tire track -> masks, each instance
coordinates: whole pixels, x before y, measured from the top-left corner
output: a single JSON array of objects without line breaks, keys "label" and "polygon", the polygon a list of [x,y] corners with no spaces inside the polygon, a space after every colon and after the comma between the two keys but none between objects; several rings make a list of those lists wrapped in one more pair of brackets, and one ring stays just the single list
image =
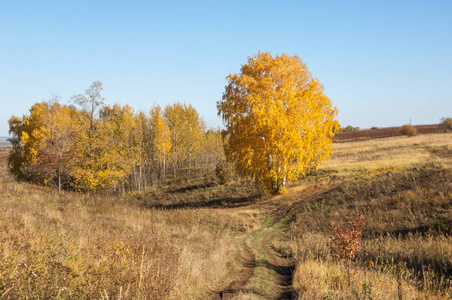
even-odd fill
[{"label": "tire track", "polygon": [[212,300],[217,300],[232,299],[248,281],[252,277],[254,269],[256,265],[256,260],[254,254],[250,250],[248,246],[244,245],[241,248],[241,262],[242,268],[238,275],[239,275],[239,279],[233,282],[227,287],[223,290],[216,293]]},{"label": "tire track", "polygon": [[291,256],[285,257],[276,250],[270,243],[270,236],[262,240],[262,246],[268,254],[268,262],[272,265],[273,269],[278,275],[278,283],[280,290],[278,295],[276,299],[280,300],[295,299],[295,295],[292,284],[293,280],[293,273],[295,269],[295,263]]}]

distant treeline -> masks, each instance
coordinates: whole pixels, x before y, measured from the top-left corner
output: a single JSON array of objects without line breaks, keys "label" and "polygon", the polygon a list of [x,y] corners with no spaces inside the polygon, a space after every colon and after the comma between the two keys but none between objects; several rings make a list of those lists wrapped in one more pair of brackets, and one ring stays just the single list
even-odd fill
[{"label": "distant treeline", "polygon": [[360,131],[360,127],[354,127],[350,125],[349,125],[345,127],[340,127],[338,131],[339,132],[355,132]]},{"label": "distant treeline", "polygon": [[149,113],[137,112],[127,105],[106,105],[101,95],[102,82],[94,82],[84,94],[73,96],[71,105],[61,105],[57,99],[34,104],[30,110],[30,114],[19,117],[13,116],[9,121],[10,133],[13,137],[13,148],[8,160],[11,173],[18,179],[48,185],[55,185],[60,189],[69,189],[90,192],[102,190],[112,190],[118,192],[129,190],[140,190],[166,182],[167,178],[174,179],[191,176],[213,170],[219,159],[224,157],[222,140],[220,130],[208,130],[195,109],[190,105],[178,103],[168,105],[163,109],[156,104]]}]

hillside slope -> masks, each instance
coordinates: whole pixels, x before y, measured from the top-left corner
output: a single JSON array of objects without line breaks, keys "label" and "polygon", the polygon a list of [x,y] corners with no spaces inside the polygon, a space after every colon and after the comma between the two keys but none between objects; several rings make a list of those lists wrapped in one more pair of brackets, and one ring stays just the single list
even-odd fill
[{"label": "hillside slope", "polygon": [[[329,297],[334,299],[371,297],[375,299],[397,298],[399,293],[409,299],[429,297],[443,299],[451,297],[452,259],[452,142],[450,133],[412,137],[397,137],[370,141],[336,144],[331,160],[306,180],[324,184],[322,188],[311,196],[304,197],[299,200],[291,200],[291,204],[278,210],[281,215],[293,215],[296,219],[290,228],[296,242],[297,267],[295,272],[294,286],[300,296],[307,299]],[[331,221],[344,226],[348,223],[345,219],[358,211],[363,213],[366,221],[363,234],[363,242],[352,265],[350,283],[341,264],[332,256],[331,231]]]},{"label": "hillside slope", "polygon": [[[59,193],[54,189],[14,181],[6,173],[5,167],[1,168],[0,182],[2,214],[0,222],[0,297],[7,299],[37,298],[170,299],[395,299],[400,291],[405,299],[425,298],[440,299],[451,297],[452,259],[452,242],[450,234],[452,221],[452,134],[437,134],[412,137],[397,137],[349,143],[336,143],[330,159],[316,171],[289,186],[289,194],[270,196],[256,189],[250,181],[238,180],[222,185],[211,175],[164,188],[158,188],[121,197],[109,195],[86,195],[68,192]],[[363,243],[350,267],[350,281],[343,263],[331,256],[331,221],[344,226],[347,216],[357,211],[364,212],[366,222]]]}]

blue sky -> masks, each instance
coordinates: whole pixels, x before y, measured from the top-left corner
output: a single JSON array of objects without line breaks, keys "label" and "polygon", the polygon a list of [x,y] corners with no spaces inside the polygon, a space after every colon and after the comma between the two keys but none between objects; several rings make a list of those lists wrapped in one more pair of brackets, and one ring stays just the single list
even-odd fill
[{"label": "blue sky", "polygon": [[365,128],[403,125],[411,120],[413,124],[438,123],[441,117],[452,117],[452,1],[158,1],[0,1],[0,136],[8,136],[7,120],[13,115],[22,116],[36,102],[50,99],[52,93],[61,96],[63,103],[67,103],[73,94],[83,93],[93,81],[102,80],[107,104],[128,104],[138,110],[147,110],[155,103],[164,105],[178,101],[192,104],[209,126],[221,126],[221,119],[217,117],[216,102],[221,99],[228,73],[238,73],[241,65],[259,50],[279,54],[299,55],[313,74],[324,85],[326,93],[340,112],[338,116],[341,125],[351,125]]}]

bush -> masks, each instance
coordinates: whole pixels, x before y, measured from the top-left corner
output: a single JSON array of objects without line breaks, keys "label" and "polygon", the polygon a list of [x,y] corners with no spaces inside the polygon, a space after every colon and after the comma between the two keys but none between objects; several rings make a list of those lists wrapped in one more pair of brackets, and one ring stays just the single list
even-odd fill
[{"label": "bush", "polygon": [[442,118],[441,121],[440,126],[444,132],[448,132],[452,131],[452,118]]},{"label": "bush", "polygon": [[349,125],[343,128],[340,128],[340,132],[355,132],[360,130],[360,128],[358,127],[354,127]]},{"label": "bush", "polygon": [[216,174],[222,184],[226,183],[232,179],[234,177],[235,173],[234,167],[232,163],[228,162],[224,159],[222,159],[217,163],[215,171]]},{"label": "bush", "polygon": [[410,136],[410,137],[413,136],[417,135],[417,130],[411,125],[408,124],[401,127],[401,132],[403,135]]}]

